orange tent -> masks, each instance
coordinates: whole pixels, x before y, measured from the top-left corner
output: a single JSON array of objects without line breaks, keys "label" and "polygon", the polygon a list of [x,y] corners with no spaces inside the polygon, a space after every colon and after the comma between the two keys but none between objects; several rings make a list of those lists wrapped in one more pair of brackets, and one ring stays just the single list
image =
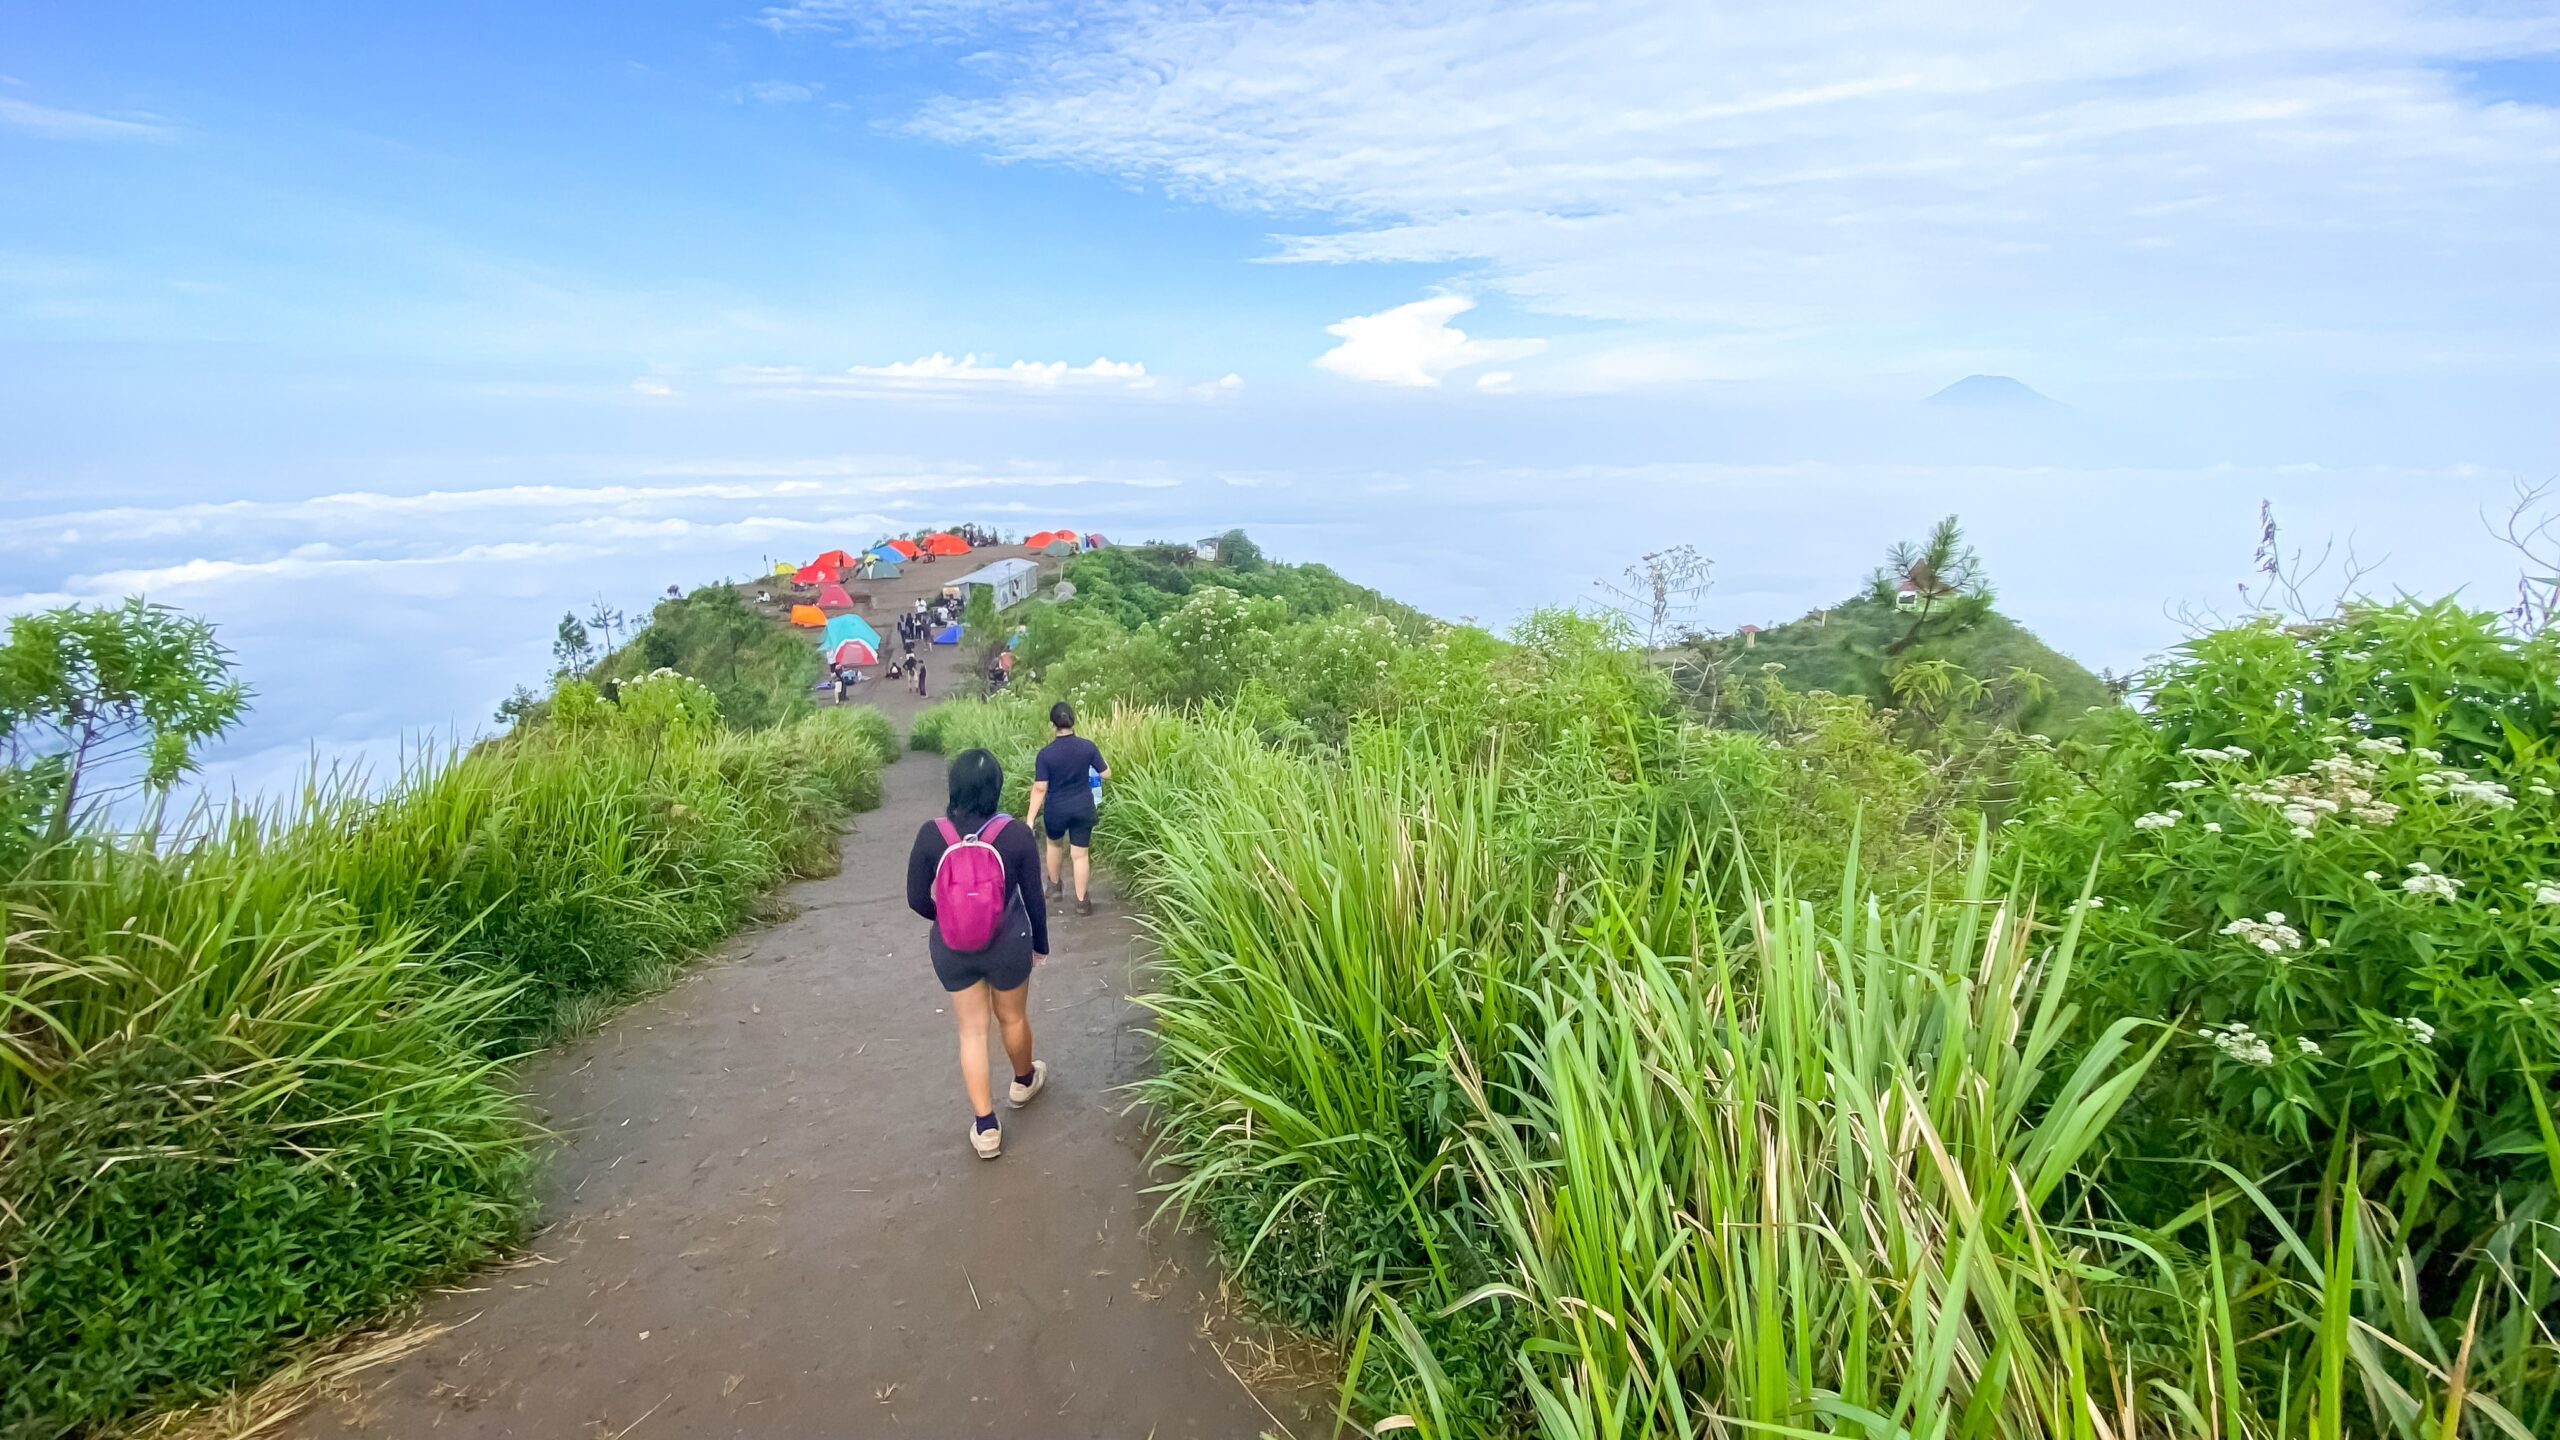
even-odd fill
[{"label": "orange tent", "polygon": [[888,539],[885,543],[908,559],[914,559],[922,553],[921,548],[915,541],[902,537]]},{"label": "orange tent", "polygon": [[853,603],[848,593],[838,584],[831,583],[822,588],[817,598],[817,602],[820,606],[841,607],[850,607]]},{"label": "orange tent", "polygon": [[948,532],[938,532],[927,536],[922,543],[927,552],[936,555],[964,555],[970,553],[971,549],[967,542],[956,535]]},{"label": "orange tent", "polygon": [[837,577],[833,570],[825,566],[813,563],[802,567],[793,574],[793,581],[798,584],[820,585],[834,583]]},{"label": "orange tent", "polygon": [[821,554],[812,562],[814,566],[837,572],[853,568],[855,562],[853,556],[841,549],[832,549]]},{"label": "orange tent", "polygon": [[1026,548],[1037,551],[1054,537],[1055,532],[1043,531],[1028,536],[1023,543]]},{"label": "orange tent", "polygon": [[794,605],[789,618],[794,625],[816,628],[825,626],[827,618],[822,610],[813,605]]}]

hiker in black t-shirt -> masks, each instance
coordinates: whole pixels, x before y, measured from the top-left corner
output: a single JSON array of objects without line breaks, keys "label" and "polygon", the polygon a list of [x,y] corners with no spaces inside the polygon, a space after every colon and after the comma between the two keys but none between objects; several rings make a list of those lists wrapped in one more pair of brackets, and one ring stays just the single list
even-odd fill
[{"label": "hiker in black t-shirt", "polygon": [[1072,847],[1072,868],[1077,914],[1090,916],[1090,844],[1098,809],[1098,785],[1109,769],[1095,744],[1074,733],[1075,714],[1072,706],[1062,700],[1051,707],[1050,718],[1056,737],[1040,751],[1036,760],[1026,823],[1040,823],[1048,840],[1045,868],[1048,891],[1052,897],[1062,894],[1062,872]]},{"label": "hiker in black t-shirt", "polygon": [[[1035,1059],[1027,1002],[1032,970],[1046,959],[1049,946],[1044,896],[1037,890],[1037,847],[1027,826],[1013,826],[997,813],[1003,785],[1001,766],[988,751],[971,748],[948,766],[948,804],[943,817],[921,824],[909,858],[905,893],[912,911],[932,923],[926,944],[935,977],[950,997],[956,1023],[964,1089],[976,1117],[968,1138],[980,1159],[997,1159],[1002,1145],[988,1070],[987,1027],[994,1021],[1010,1065],[1009,1103],[1019,1109],[1045,1088],[1049,1062]],[[943,911],[945,857],[957,847],[982,843],[990,849],[973,852],[981,859],[1000,863],[1001,884],[975,891],[980,916],[993,921],[993,937],[978,950],[957,950],[945,928],[955,920]],[[973,898],[960,870],[954,874],[953,899],[966,903]]]}]

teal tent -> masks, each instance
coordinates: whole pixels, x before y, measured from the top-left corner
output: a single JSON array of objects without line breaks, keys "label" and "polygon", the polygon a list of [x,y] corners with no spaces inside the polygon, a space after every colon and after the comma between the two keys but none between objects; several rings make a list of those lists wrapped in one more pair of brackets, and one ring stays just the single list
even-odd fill
[{"label": "teal tent", "polygon": [[819,647],[822,653],[831,655],[847,640],[860,640],[875,651],[881,649],[882,641],[878,632],[857,614],[842,614],[831,618],[827,623]]}]

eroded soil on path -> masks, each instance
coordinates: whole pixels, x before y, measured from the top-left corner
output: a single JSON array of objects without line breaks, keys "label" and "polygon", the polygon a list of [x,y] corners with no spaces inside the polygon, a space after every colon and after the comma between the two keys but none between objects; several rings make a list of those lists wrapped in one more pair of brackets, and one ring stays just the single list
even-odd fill
[{"label": "eroded soil on path", "polygon": [[[1031,1014],[1053,1084],[1032,1107],[1005,1116],[1004,1158],[986,1164],[969,1152],[947,1000],[932,981],[920,923],[903,904],[904,861],[915,828],[943,799],[941,760],[911,753],[888,769],[885,804],[846,835],[841,874],[791,888],[794,919],[742,938],[691,979],[529,1068],[527,1087],[561,1141],[545,1172],[545,1223],[525,1260],[433,1300],[422,1320],[456,1328],[298,1419],[300,1437],[844,1436],[1235,1437],[1313,1431],[1304,1417],[1322,1397],[1272,1382],[1249,1393],[1203,1246],[1166,1223],[1152,1229],[1139,1131],[1115,1087],[1139,1075],[1147,1043],[1129,1000],[1133,930],[1106,892],[1094,917],[1055,916],[1051,961],[1035,975]],[[902,729],[912,700],[883,696]]]}]

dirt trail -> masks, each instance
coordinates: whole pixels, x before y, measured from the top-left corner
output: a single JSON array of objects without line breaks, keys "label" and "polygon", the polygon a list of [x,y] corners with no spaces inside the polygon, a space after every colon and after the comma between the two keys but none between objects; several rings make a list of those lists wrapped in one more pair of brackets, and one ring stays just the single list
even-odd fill
[{"label": "dirt trail", "polygon": [[[1138,1074],[1146,1044],[1128,994],[1132,927],[1102,886],[1095,917],[1054,916],[1051,961],[1035,975],[1031,1013],[1053,1084],[1032,1107],[1005,1116],[1005,1156],[988,1164],[969,1153],[947,1001],[931,978],[920,923],[903,904],[904,862],[915,828],[943,799],[939,757],[908,754],[886,772],[886,802],[845,837],[841,874],[792,888],[796,918],[743,938],[683,984],[531,1067],[528,1088],[562,1142],[545,1171],[545,1225],[529,1261],[432,1301],[424,1319],[458,1327],[300,1418],[298,1436],[766,1436],[1247,1437],[1281,1430],[1265,1403],[1304,1436],[1303,1393],[1249,1394],[1212,1341],[1212,1273],[1197,1238],[1141,1228],[1152,1210],[1136,1127],[1114,1087]],[[903,730],[913,697],[881,696]]]}]

